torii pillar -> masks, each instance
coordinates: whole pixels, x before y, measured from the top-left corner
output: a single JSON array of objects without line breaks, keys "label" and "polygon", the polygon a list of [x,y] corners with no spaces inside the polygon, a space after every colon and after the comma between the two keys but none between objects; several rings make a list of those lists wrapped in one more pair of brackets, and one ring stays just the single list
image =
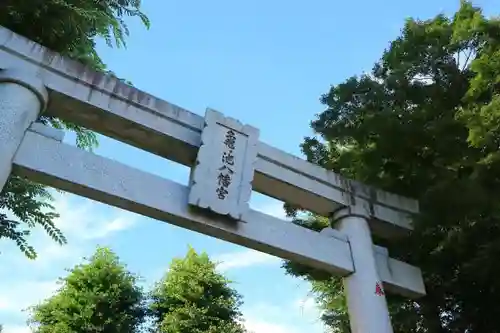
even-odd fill
[{"label": "torii pillar", "polygon": [[37,119],[39,115],[45,108],[48,98],[48,93],[42,81],[38,78],[34,74],[15,69],[8,69],[0,71],[0,191],[2,191],[12,171],[12,162],[15,154],[29,126]]},{"label": "torii pillar", "polygon": [[368,222],[370,216],[368,205],[358,201],[354,205],[341,208],[332,214],[332,223],[337,229],[348,237],[354,268],[354,273],[344,278],[344,289],[346,294],[351,331],[353,333],[393,333],[391,322],[384,290],[377,268],[375,258],[374,247]]}]

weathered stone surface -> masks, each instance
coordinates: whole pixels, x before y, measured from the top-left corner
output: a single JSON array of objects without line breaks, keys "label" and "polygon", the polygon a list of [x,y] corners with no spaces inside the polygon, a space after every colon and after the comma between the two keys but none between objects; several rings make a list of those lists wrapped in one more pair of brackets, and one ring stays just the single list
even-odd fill
[{"label": "weathered stone surface", "polygon": [[[333,229],[318,233],[251,209],[243,217],[243,223],[230,223],[219,216],[191,210],[188,206],[189,187],[131,167],[57,141],[61,137],[51,129],[46,131],[37,128],[35,132],[29,129],[14,159],[14,171],[18,174],[47,185],[172,224],[280,257],[298,262],[342,276],[354,272],[349,242],[346,236]],[[425,295],[421,273],[418,268],[388,257],[387,250],[375,247],[377,268],[386,290],[412,297],[419,297]]]},{"label": "weathered stone surface", "polygon": [[16,173],[41,183],[136,213],[240,245],[322,269],[341,276],[353,271],[347,239],[338,233],[335,237],[325,237],[318,233],[254,210],[248,210],[243,217],[243,223],[234,223],[220,216],[190,209],[188,203],[189,187],[161,177],[148,173],[64,143],[60,143],[45,131],[28,131],[14,159],[14,169]]},{"label": "weathered stone surface", "polygon": [[191,186],[188,204],[209,210],[220,215],[227,215],[236,220],[241,220],[243,215],[248,211],[252,188],[252,183],[257,155],[257,148],[259,132],[256,128],[243,124],[232,118],[226,117],[221,113],[214,110],[208,109],[205,116],[205,126],[202,133],[201,143],[195,165],[192,170],[191,179]]},{"label": "weathered stone surface", "polygon": [[[201,140],[201,132],[204,126],[203,117],[132,87],[111,76],[102,75],[45,48],[0,26],[0,68],[14,67],[23,68],[36,72],[48,87],[50,94],[48,110],[50,114],[81,125],[97,132],[190,167],[194,165]],[[343,178],[338,175],[259,141],[253,184],[253,190],[292,204],[299,205],[305,209],[325,216],[340,206],[351,204],[352,198],[360,198],[369,202],[373,209],[370,224],[371,230],[379,236],[389,237],[403,233],[411,229],[411,214],[418,213],[418,201],[391,194]]]},{"label": "weathered stone surface", "polygon": [[36,119],[47,103],[47,92],[41,80],[37,78],[34,72],[24,71],[18,69],[10,68],[9,69],[0,71],[0,191],[2,190],[7,181],[12,169],[12,160],[21,143],[26,130]]}]

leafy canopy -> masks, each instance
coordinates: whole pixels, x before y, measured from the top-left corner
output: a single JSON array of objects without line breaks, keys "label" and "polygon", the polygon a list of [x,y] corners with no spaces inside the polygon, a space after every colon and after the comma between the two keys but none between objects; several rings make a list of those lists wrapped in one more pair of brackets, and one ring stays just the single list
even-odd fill
[{"label": "leafy canopy", "polygon": [[151,300],[150,309],[155,332],[170,333],[200,333],[204,332],[213,333],[223,332],[234,333],[244,333],[245,331],[241,323],[241,314],[239,310],[241,303],[241,296],[229,286],[230,281],[216,271],[216,266],[208,257],[206,253],[197,254],[194,249],[190,248],[185,258],[173,260],[168,271],[151,293]]},{"label": "leafy canopy", "polygon": [[70,271],[68,276],[60,280],[62,286],[56,294],[31,309],[32,313],[31,322],[35,333],[128,333],[139,332],[146,314],[145,310],[143,292],[141,288],[137,286],[137,277],[128,271],[113,252],[106,248],[98,248],[94,255],[86,263],[76,266]]},{"label": "leafy canopy", "polygon": [[[389,191],[420,200],[421,214],[415,219],[415,232],[409,237],[388,245],[392,254],[423,269],[428,296],[414,301],[391,296],[389,300],[396,332],[449,332],[458,333],[500,332],[500,308],[497,301],[500,297],[499,267],[496,262],[500,252],[500,18],[486,18],[479,8],[462,0],[459,10],[451,17],[440,15],[425,21],[408,19],[398,38],[392,41],[370,73],[352,77],[332,87],[321,99],[326,109],[310,124],[317,136],[305,138],[301,147],[308,160],[346,176]],[[320,306],[325,310],[323,319],[334,332],[349,332],[341,280],[288,261],[285,266],[290,274],[310,278]],[[309,214],[304,219],[297,217],[295,222],[310,228],[321,229],[328,224],[325,219]]]},{"label": "leafy canopy", "polygon": [[[149,21],[145,14],[140,11],[141,0],[33,0],[29,1],[13,0],[1,0],[0,5],[0,25],[64,55],[81,62],[97,71],[107,71],[95,48],[95,38],[104,38],[109,46],[125,47],[125,40],[129,32],[124,21],[125,16],[139,17],[148,28]],[[11,211],[16,218],[12,219],[0,212],[0,238],[13,240],[28,258],[36,258],[36,251],[27,241],[31,229],[38,225],[44,229],[52,239],[60,244],[66,243],[66,239],[53,222],[58,216],[51,204],[53,199],[49,191],[44,187],[17,176],[11,176],[9,181],[0,194],[0,209]],[[56,119],[47,115],[41,115],[39,122],[76,132],[76,144],[83,149],[92,149],[98,145],[96,134],[82,127]]]}]

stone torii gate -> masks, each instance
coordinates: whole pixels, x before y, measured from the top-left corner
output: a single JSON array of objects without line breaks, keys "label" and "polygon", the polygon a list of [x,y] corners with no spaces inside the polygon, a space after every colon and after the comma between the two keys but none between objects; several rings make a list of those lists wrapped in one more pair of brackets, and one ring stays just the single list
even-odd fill
[{"label": "stone torii gate", "polygon": [[[352,333],[392,333],[384,290],[415,298],[426,294],[420,269],[389,257],[388,250],[372,244],[372,234],[390,239],[411,230],[411,215],[418,213],[418,202],[381,191],[347,179],[258,141],[259,130],[208,109],[205,118],[143,92],[116,79],[93,71],[0,26],[0,190],[4,187],[9,175],[14,173],[37,182],[250,248],[295,261],[344,277]],[[185,186],[63,143],[64,132],[34,122],[42,112],[73,122],[105,135],[192,168],[190,185]],[[324,216],[332,216],[332,227],[318,233],[251,209],[248,204],[252,189]]]}]

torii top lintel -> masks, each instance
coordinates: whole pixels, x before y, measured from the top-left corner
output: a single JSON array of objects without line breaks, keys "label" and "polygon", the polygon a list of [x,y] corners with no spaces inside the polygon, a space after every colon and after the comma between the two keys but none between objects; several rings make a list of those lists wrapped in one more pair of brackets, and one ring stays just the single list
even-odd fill
[{"label": "torii top lintel", "polygon": [[[20,67],[31,70],[45,82],[49,91],[49,103],[47,112],[63,119],[77,123],[97,132],[188,166],[193,166],[201,143],[201,136],[204,125],[204,117],[157,98],[131,86],[112,76],[96,72],[77,62],[61,56],[5,28],[0,27],[0,68]],[[389,237],[411,229],[411,215],[418,212],[418,202],[413,200],[372,188],[345,178],[264,143],[258,141],[252,188],[256,191],[325,216],[341,206],[351,205],[353,199],[364,200],[370,204],[372,232],[380,236]]]}]

